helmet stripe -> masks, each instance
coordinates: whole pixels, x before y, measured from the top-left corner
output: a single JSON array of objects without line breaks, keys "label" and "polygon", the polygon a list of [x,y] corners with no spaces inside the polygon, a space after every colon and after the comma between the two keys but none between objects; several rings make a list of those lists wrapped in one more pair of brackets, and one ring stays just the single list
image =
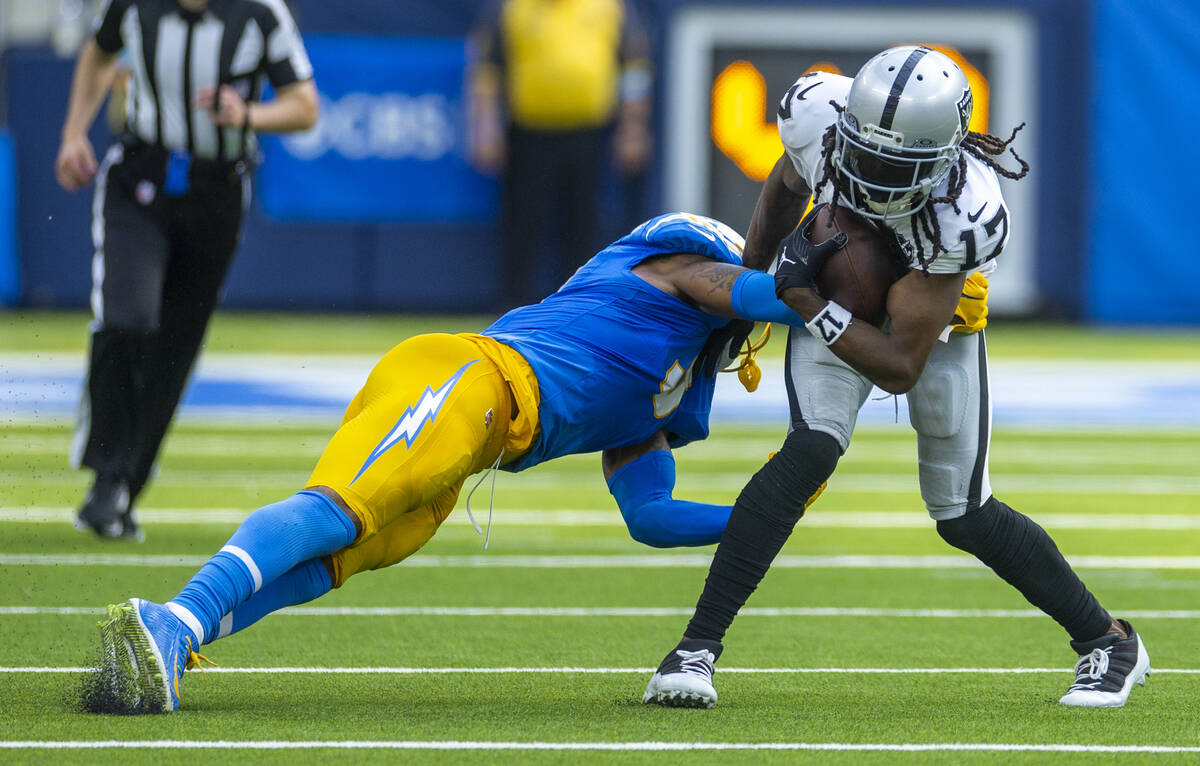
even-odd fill
[{"label": "helmet stripe", "polygon": [[900,97],[916,65],[931,49],[923,47],[917,47],[909,55],[897,74],[884,107],[880,122],[880,127],[886,130],[891,130],[895,114],[899,104]]}]

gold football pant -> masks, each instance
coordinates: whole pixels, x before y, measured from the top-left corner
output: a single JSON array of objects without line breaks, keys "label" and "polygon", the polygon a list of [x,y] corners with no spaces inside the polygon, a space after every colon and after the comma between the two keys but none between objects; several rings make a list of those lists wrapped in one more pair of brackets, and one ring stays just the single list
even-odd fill
[{"label": "gold football pant", "polygon": [[394,565],[426,544],[453,508],[465,478],[474,473],[521,456],[531,445],[537,429],[537,382],[527,362],[514,350],[486,336],[434,334],[413,337],[396,346],[379,361],[348,408],[342,423],[321,456],[306,486],[335,496],[356,521],[360,533],[353,544],[331,555],[330,568],[334,587],[339,587],[354,573]]}]

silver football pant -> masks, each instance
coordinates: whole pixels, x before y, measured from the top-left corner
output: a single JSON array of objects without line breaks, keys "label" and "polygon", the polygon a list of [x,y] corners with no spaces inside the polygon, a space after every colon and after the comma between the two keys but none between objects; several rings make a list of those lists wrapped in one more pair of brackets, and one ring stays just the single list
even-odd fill
[{"label": "silver football pant", "polygon": [[[952,333],[947,342],[936,342],[917,384],[906,394],[911,424],[917,434],[917,455],[921,494],[931,517],[937,520],[953,519],[976,509],[992,496],[988,468],[992,416],[984,332],[969,334]],[[874,385],[844,362],[803,328],[790,332],[785,372],[791,410],[791,429],[805,428],[826,433],[837,440],[843,452],[848,449],[859,411]]]}]

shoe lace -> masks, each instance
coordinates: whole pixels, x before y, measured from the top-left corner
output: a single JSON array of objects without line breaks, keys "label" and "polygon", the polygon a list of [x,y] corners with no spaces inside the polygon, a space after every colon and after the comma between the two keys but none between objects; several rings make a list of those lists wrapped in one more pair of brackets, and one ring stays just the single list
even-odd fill
[{"label": "shoe lace", "polygon": [[690,651],[677,649],[676,654],[682,661],[678,672],[689,675],[697,676],[707,680],[712,678],[712,665],[715,661],[715,655],[709,650]]},{"label": "shoe lace", "polygon": [[206,671],[201,663],[207,663],[215,668],[220,666],[208,658],[193,650],[191,636],[185,638],[187,646],[186,650],[187,654],[187,658],[185,666],[185,670],[199,669],[202,673]]},{"label": "shoe lace", "polygon": [[[1093,649],[1089,654],[1082,656],[1075,666],[1076,683],[1071,686],[1070,690],[1094,688],[1108,671],[1109,667],[1110,654],[1112,647],[1102,649],[1100,648]],[[1089,683],[1084,679],[1095,679]]]}]

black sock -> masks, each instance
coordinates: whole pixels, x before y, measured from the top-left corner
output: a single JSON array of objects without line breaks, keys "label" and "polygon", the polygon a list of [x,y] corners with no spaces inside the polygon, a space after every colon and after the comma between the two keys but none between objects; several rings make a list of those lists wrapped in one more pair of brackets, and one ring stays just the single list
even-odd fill
[{"label": "black sock", "polygon": [[720,641],[739,610],[755,589],[803,513],[806,504],[833,472],[840,455],[840,449],[835,439],[825,433],[808,430],[795,430],[788,436],[779,452],[754,475],[738,497],[710,568],[703,592],[685,634],[690,638]]},{"label": "black sock", "polygon": [[1045,612],[1063,626],[1075,641],[1087,641],[1097,638],[1109,630],[1112,619],[1071,568],[1047,533],[1033,521],[992,497],[976,511],[954,519],[937,522],[938,533],[951,545],[974,555],[1020,592],[1032,604]]}]

